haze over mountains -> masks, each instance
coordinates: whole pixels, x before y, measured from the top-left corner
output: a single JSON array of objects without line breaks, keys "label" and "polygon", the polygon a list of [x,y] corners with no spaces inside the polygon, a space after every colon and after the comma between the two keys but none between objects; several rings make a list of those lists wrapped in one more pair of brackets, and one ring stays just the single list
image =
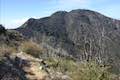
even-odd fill
[{"label": "haze over mountains", "polygon": [[[12,41],[17,43],[26,39],[26,40],[31,39],[36,42],[46,50],[45,52],[47,55],[45,56],[53,57],[57,57],[55,56],[70,58],[76,61],[80,62],[85,60],[89,62],[91,60],[95,60],[99,63],[101,63],[107,65],[111,65],[112,67],[112,71],[115,73],[120,73],[120,68],[119,70],[120,64],[120,20],[113,19],[105,16],[97,12],[89,10],[81,9],[76,9],[78,10],[73,10],[69,12],[63,11],[59,11],[55,13],[50,16],[38,19],[31,18],[18,28],[11,31],[10,30],[6,30],[2,27],[0,27],[0,32],[4,33],[4,31],[8,33],[9,33],[9,31],[14,34],[15,32],[15,35],[12,35],[13,39],[12,40],[10,36],[12,36],[5,33],[5,34],[0,35],[1,43],[4,43]],[[23,35],[17,35],[19,34],[19,33]]]}]

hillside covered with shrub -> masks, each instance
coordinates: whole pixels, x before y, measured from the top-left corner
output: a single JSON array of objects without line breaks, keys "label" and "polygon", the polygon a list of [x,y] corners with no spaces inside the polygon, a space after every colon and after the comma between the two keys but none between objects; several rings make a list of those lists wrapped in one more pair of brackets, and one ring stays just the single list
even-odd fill
[{"label": "hillside covered with shrub", "polygon": [[73,10],[69,12],[63,11],[59,11],[47,17],[38,19],[31,18],[18,28],[16,29],[5,29],[1,24],[0,27],[0,80],[120,80],[120,34],[120,20],[113,19],[105,16],[97,12],[91,11],[89,10],[80,9],[76,10]]}]

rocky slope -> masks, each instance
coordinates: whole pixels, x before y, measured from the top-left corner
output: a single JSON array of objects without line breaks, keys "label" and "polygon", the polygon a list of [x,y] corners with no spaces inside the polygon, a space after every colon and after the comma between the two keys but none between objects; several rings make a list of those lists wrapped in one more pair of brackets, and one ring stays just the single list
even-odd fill
[{"label": "rocky slope", "polygon": [[43,46],[48,48],[49,54],[55,54],[61,56],[67,56],[72,57],[78,60],[86,60],[95,59],[99,61],[97,62],[110,63],[111,63],[115,65],[120,66],[120,24],[120,20],[113,19],[105,16],[97,12],[86,10],[79,9],[77,10],[73,10],[69,12],[63,11],[59,11],[55,13],[48,17],[37,19],[31,18],[21,26],[20,27],[16,29],[18,31],[28,38],[32,38],[36,41],[43,45]]},{"label": "rocky slope", "polygon": [[0,26],[0,80],[12,80],[10,79],[15,80],[23,80],[25,79],[24,72],[22,69],[18,68],[16,64],[18,63],[16,62],[8,56],[13,53],[12,52],[16,50],[16,49],[13,48],[17,48],[24,39],[20,33],[19,35],[19,32],[13,30],[9,30],[5,29],[1,24]]},{"label": "rocky slope", "polygon": [[20,42],[24,40],[24,37],[18,32],[14,30],[9,30],[5,29],[5,27],[1,25],[0,26],[0,42],[1,46],[4,45],[14,46],[18,46],[20,43]]},{"label": "rocky slope", "polygon": [[[38,58],[34,57],[35,53],[36,52],[37,52],[36,54],[43,54],[39,51],[41,50],[37,51],[35,50],[38,50],[34,48],[38,48],[40,49],[37,44],[34,44],[34,46],[31,42],[27,44],[30,44],[31,46],[27,45],[28,48],[27,49],[31,51],[31,54],[25,53],[27,52],[22,52],[22,49],[25,48],[26,48],[26,46],[22,46],[23,43],[24,45],[26,40],[26,42],[30,42],[28,40],[23,37],[20,33],[14,30],[9,30],[5,29],[1,24],[0,26],[0,45],[1,43],[0,48],[0,80],[54,80],[59,78],[61,80],[68,80],[69,76],[65,75],[60,72],[55,72],[57,71],[52,70],[48,67],[45,66],[47,65],[42,58]],[[30,47],[32,46],[32,48]]]}]

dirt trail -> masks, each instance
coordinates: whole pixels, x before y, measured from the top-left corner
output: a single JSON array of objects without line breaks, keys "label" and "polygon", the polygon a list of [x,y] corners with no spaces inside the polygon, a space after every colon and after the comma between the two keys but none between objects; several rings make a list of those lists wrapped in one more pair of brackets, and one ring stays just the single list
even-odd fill
[{"label": "dirt trail", "polygon": [[46,80],[44,79],[48,76],[46,72],[41,69],[42,65],[41,67],[40,62],[41,60],[33,57],[30,55],[23,53],[19,53],[17,56],[24,60],[25,60],[30,63],[28,64],[31,66],[24,66],[23,69],[26,73],[26,78],[27,76],[28,80]]}]

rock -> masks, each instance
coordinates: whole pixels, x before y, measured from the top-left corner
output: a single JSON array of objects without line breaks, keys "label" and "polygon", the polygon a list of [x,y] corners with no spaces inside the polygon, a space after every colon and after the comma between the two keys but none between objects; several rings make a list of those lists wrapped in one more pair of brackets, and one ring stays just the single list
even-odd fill
[{"label": "rock", "polygon": [[11,45],[18,46],[21,42],[25,40],[23,36],[21,36],[23,35],[18,32],[14,30],[6,30],[1,24],[0,26],[0,44],[3,45],[1,44],[6,45]]},{"label": "rock", "polygon": [[0,80],[27,80],[25,76],[25,73],[22,68],[18,67],[20,66],[15,63],[18,61],[13,61],[15,60],[9,57],[11,56],[3,56],[5,57],[3,61],[2,59],[0,62]]},{"label": "rock", "polygon": [[6,30],[0,23],[0,34],[7,32],[6,31]]}]

